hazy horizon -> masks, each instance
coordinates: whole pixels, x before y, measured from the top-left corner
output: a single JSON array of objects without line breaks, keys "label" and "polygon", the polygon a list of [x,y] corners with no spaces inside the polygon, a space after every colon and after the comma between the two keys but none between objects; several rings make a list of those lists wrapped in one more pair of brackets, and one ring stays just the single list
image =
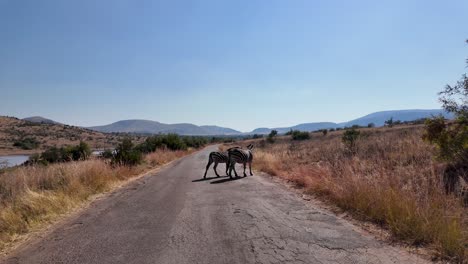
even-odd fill
[{"label": "hazy horizon", "polygon": [[465,61],[468,47],[464,41],[468,36],[468,2],[459,0],[450,2],[428,1],[357,1],[352,3],[345,1],[200,1],[195,3],[190,1],[64,1],[0,0],[0,114],[17,117],[42,116],[56,121],[79,126],[103,125],[126,119],[144,119],[167,123],[187,123],[227,127],[246,132],[259,127],[282,127],[311,122],[344,122],[378,111],[405,109],[441,109],[436,95],[447,84],[454,84],[466,70]]},{"label": "hazy horizon", "polygon": [[[353,118],[349,120],[337,121],[324,120],[320,121],[311,120],[298,123],[290,124],[279,126],[273,124],[273,125],[262,127],[257,126],[249,130],[242,130],[235,127],[227,126],[221,126],[217,124],[197,124],[188,122],[166,123],[167,124],[173,124],[188,123],[193,124],[199,126],[218,126],[233,129],[245,133],[253,131],[254,129],[263,128],[273,128],[290,127],[302,124],[309,123],[316,123],[329,122],[338,124],[343,123],[366,116],[370,114],[381,112],[394,111],[405,111],[407,110],[412,111],[416,111],[420,110],[424,111],[429,110],[443,110],[439,108],[437,109],[396,109],[377,111]],[[157,120],[146,119],[136,118],[123,119],[112,121],[105,123],[94,125],[79,125],[71,123],[67,123],[67,121],[63,120],[56,120],[45,116],[37,115],[32,116],[16,117],[21,119],[35,117],[40,117],[50,119],[57,122],[64,124],[77,126],[84,127],[89,127],[109,125],[120,121],[137,120],[150,121],[154,121],[164,123]]]}]

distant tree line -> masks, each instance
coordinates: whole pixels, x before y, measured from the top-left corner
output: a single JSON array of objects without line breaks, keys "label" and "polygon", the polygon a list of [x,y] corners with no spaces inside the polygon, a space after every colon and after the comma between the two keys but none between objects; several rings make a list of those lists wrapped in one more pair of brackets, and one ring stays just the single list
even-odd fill
[{"label": "distant tree line", "polygon": [[[199,148],[209,143],[219,140],[225,140],[227,139],[192,136],[180,136],[176,134],[168,134],[166,135],[156,135],[148,137],[144,142],[135,145],[129,137],[124,138],[117,146],[115,150],[107,149],[100,154],[100,158],[109,159],[114,164],[132,166],[142,163],[143,159],[143,154],[154,152],[158,149],[179,150],[186,150],[189,148]],[[51,163],[75,161],[88,159],[92,154],[90,146],[84,142],[80,142],[77,146],[52,147],[39,154],[32,155],[26,164],[40,164],[47,165]],[[22,144],[30,144],[31,140],[23,140]]]},{"label": "distant tree line", "polygon": [[27,164],[40,164],[47,165],[51,163],[64,162],[83,160],[88,159],[91,155],[91,149],[87,143],[81,141],[78,145],[74,146],[67,146],[58,148],[56,147],[52,147],[40,154],[35,154],[31,156]]}]

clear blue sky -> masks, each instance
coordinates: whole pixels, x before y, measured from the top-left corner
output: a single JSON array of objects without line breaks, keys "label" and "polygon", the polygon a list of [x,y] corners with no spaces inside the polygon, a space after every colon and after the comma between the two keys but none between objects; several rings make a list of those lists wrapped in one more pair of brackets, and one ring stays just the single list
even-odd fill
[{"label": "clear blue sky", "polygon": [[468,56],[468,46],[464,42],[468,35],[468,1],[419,1],[403,0],[381,1],[334,1],[290,0],[199,1],[41,0],[0,0],[0,114],[21,117],[40,115],[65,123],[86,126],[105,124],[124,119],[149,119],[167,123],[191,122],[198,125],[213,124],[248,131],[258,127],[278,127],[318,121],[345,121],[379,110],[440,108],[436,94],[448,83],[454,83],[466,71],[465,60]]}]

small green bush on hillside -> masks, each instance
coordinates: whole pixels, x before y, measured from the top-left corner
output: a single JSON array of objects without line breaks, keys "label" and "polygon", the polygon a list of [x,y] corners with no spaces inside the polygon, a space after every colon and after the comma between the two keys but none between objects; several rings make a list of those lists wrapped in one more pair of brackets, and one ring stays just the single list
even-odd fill
[{"label": "small green bush on hillside", "polygon": [[24,138],[20,140],[18,140],[14,142],[13,146],[18,147],[25,150],[30,150],[38,148],[40,144],[35,138],[30,137],[28,138]]}]

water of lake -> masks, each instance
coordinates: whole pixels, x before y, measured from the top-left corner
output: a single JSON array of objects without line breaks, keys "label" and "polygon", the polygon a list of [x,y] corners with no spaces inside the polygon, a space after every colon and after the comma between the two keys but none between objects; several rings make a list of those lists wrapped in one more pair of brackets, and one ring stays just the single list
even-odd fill
[{"label": "water of lake", "polygon": [[5,156],[0,156],[0,168],[11,167],[23,164],[25,162],[29,159],[29,156],[27,155],[7,155]]}]

